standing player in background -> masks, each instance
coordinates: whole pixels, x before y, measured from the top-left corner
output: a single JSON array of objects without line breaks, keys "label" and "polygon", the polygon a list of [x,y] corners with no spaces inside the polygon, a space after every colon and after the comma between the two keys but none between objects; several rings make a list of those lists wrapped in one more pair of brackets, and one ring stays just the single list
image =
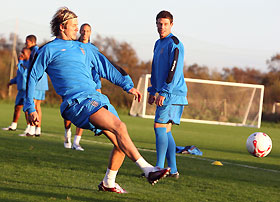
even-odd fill
[{"label": "standing player in background", "polygon": [[[83,131],[83,129],[78,127],[76,127],[76,133],[74,138],[73,145],[71,145],[71,121],[67,120],[64,120],[65,132],[65,136],[64,147],[67,148],[71,148],[75,150],[81,151],[85,151],[84,150],[80,145],[80,142]],[[95,47],[94,45],[90,43],[91,30],[91,26],[89,24],[85,23],[86,24],[81,25],[80,30],[80,36],[78,40],[79,41],[85,44],[91,45]],[[99,75],[94,72],[92,76],[94,81],[97,85],[96,86],[96,90],[101,93],[101,83]]]},{"label": "standing player in background", "polygon": [[[20,116],[21,110],[24,104],[26,93],[26,86],[27,70],[29,65],[29,61],[28,61],[30,57],[31,51],[29,48],[23,48],[19,56],[19,61],[17,65],[18,69],[17,70],[17,74],[15,78],[11,79],[9,83],[8,82],[8,87],[13,84],[17,84],[17,88],[18,92],[16,98],[14,111],[13,120],[12,124],[7,128],[3,128],[1,129],[6,130],[15,131],[17,127],[17,123]],[[25,112],[26,117],[27,125],[28,123],[27,119],[27,115]]]},{"label": "standing player in background", "polygon": [[[173,25],[173,17],[171,13],[167,11],[161,11],[156,17],[156,24],[160,39],[156,41],[154,48],[154,53],[152,65],[151,82],[152,86],[148,88],[149,96],[148,101],[149,105],[155,103],[157,105],[154,123],[154,129],[156,138],[157,161],[156,165],[163,169],[165,162],[165,158],[167,158],[168,165],[171,169],[170,176],[178,178],[179,174],[176,163],[176,145],[173,137],[171,131],[172,124],[176,124],[179,125],[181,116],[183,112],[184,106],[188,104],[186,97],[187,93],[187,87],[184,80],[183,68],[184,64],[184,48],[182,43],[170,32]],[[156,97],[156,92],[159,95]]]},{"label": "standing player in background", "polygon": [[[36,90],[34,95],[35,107],[37,112],[39,116],[39,120],[38,125],[34,126],[32,126],[28,125],[24,133],[24,134],[28,134],[30,136],[34,136],[39,137],[41,134],[41,124],[42,116],[41,103],[44,99],[45,101],[45,93],[48,89],[48,80],[46,72],[41,79],[37,84],[36,86]],[[32,63],[39,48],[37,45],[37,40],[35,35],[28,35],[26,38],[26,44],[25,42],[26,47],[31,49],[31,53],[29,61],[29,67],[31,68]]]},{"label": "standing player in background", "polygon": [[72,122],[78,127],[91,130],[101,129],[108,132],[105,136],[113,143],[114,147],[111,154],[107,171],[103,180],[99,185],[99,190],[121,193],[127,193],[115,181],[118,170],[122,164],[124,159],[124,155],[127,155],[135,164],[141,168],[149,182],[153,184],[168,174],[170,169],[159,169],[149,164],[140,154],[130,138],[125,124],[118,119],[108,98],[95,90],[96,83],[92,80],[92,74],[91,70],[93,69],[102,77],[121,87],[127,92],[134,95],[140,102],[141,96],[139,91],[133,87],[132,79],[122,70],[115,68],[103,55],[94,48],[80,42],[75,41],[78,28],[78,22],[76,14],[67,8],[61,8],[56,12],[51,21],[52,34],[57,38],[40,48],[36,59],[31,69],[27,84],[27,95],[24,110],[28,112],[30,122],[36,124],[39,118],[35,108],[33,98],[36,84],[46,71],[52,81],[55,91],[61,96],[63,101],[60,108],[62,117]]}]

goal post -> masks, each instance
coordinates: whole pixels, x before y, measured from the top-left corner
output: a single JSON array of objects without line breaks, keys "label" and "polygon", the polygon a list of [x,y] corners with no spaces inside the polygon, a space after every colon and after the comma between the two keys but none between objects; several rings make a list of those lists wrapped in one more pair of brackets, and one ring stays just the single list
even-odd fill
[{"label": "goal post", "polygon": [[[188,88],[187,100],[188,98],[189,105],[185,107],[184,111],[182,115],[181,121],[185,122],[189,122],[211,124],[237,126],[243,126],[260,128],[264,93],[264,86],[262,85],[239,83],[218,81],[198,79],[184,78]],[[146,74],[141,76],[138,83],[137,88],[143,95],[143,99],[138,103],[137,101],[133,100],[129,115],[138,116],[145,118],[154,118],[154,115],[156,108],[155,104],[151,105],[147,103],[147,100],[149,95],[147,91],[148,86],[150,86],[150,74]]]}]

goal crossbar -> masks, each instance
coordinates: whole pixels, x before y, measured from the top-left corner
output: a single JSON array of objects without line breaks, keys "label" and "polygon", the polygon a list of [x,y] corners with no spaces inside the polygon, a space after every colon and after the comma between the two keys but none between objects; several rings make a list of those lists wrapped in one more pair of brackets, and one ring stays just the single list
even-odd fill
[{"label": "goal crossbar", "polygon": [[[186,122],[200,123],[222,125],[255,127],[260,128],[261,124],[261,119],[264,91],[264,85],[239,83],[209,80],[186,78],[184,79],[188,87],[188,96],[189,106],[185,108],[181,121]],[[135,116],[139,116],[143,118],[154,118],[155,106],[147,105],[147,100],[148,94],[147,89],[149,85],[149,81],[151,76],[149,73],[140,77],[137,88],[143,95],[143,100],[139,103],[133,101],[130,111],[130,115]],[[189,113],[187,111],[195,111]],[[208,114],[207,116],[203,114]]]}]

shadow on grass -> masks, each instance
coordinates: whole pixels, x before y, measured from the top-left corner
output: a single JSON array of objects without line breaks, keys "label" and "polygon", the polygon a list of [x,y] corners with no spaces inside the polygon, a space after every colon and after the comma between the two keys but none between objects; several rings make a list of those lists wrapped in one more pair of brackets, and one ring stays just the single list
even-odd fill
[{"label": "shadow on grass", "polygon": [[[4,192],[12,194],[23,195],[21,200],[18,200],[14,199],[10,194],[9,197],[4,198],[0,194],[0,200],[3,201],[22,201],[22,199],[25,199],[30,197],[31,202],[32,201],[36,198],[36,199],[41,198],[40,200],[46,201],[49,200],[54,201],[58,200],[83,201],[87,202],[88,201],[116,201],[116,199],[112,197],[114,193],[110,193],[110,195],[107,195],[113,199],[104,199],[104,195],[100,192],[96,190],[82,188],[52,185],[43,185],[45,186],[49,186],[52,188],[60,188],[77,189],[81,191],[93,191],[92,195],[91,197],[81,196],[74,195],[74,190],[72,194],[64,193],[57,193],[49,191],[38,190],[22,188],[18,188],[6,187],[0,186],[0,192]],[[39,184],[28,184],[31,185],[41,185]],[[17,196],[15,197],[19,198],[21,197]],[[19,182],[14,182],[17,183]]]}]

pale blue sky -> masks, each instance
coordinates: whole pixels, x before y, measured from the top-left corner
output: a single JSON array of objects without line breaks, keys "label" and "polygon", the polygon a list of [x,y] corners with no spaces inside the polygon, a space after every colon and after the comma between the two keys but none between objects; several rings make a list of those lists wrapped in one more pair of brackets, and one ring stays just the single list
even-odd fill
[{"label": "pale blue sky", "polygon": [[80,25],[86,22],[92,25],[93,29],[92,39],[97,33],[104,37],[113,37],[120,41],[125,41],[131,44],[136,51],[139,58],[144,61],[152,60],[154,42],[158,39],[155,23],[155,17],[158,12],[162,10],[168,10],[174,15],[174,25],[172,31],[183,43],[185,47],[185,63],[189,65],[195,63],[201,65],[205,65],[212,69],[220,70],[224,67],[232,67],[236,66],[241,68],[252,67],[262,71],[263,72],[267,71],[266,60],[277,53],[280,53],[280,0],[144,0],[140,1],[126,0],[82,0],[78,1],[64,0],[50,0],[46,1],[38,0],[27,0],[23,1],[9,0],[1,0],[0,17],[0,33],[7,37],[10,32],[17,32],[23,41],[28,34],[34,34],[38,37],[38,41],[47,40],[51,39],[49,23],[53,15],[58,8],[62,6],[66,6],[75,12],[78,16]]}]

